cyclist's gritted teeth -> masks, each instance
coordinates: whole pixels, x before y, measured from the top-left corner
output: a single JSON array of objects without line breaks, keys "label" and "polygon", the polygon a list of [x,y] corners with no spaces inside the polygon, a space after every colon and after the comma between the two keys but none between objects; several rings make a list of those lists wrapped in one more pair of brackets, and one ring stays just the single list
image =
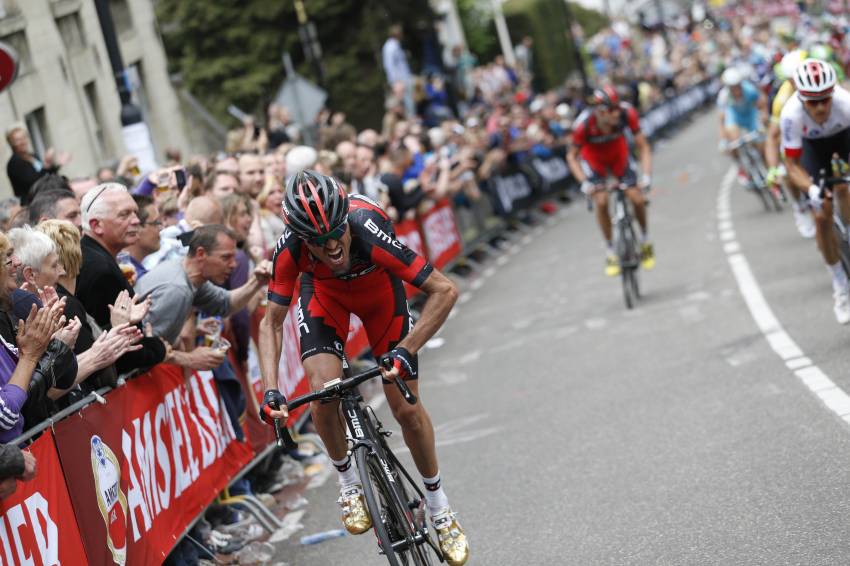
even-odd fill
[{"label": "cyclist's gritted teeth", "polygon": [[330,240],[322,246],[316,246],[310,245],[312,253],[335,273],[342,274],[347,272],[350,267],[349,262],[349,256],[350,236],[347,232],[340,240]]},{"label": "cyclist's gritted teeth", "polygon": [[344,252],[342,246],[338,246],[337,248],[332,251],[326,250],[326,254],[328,258],[331,262],[335,264],[340,265],[344,262]]}]

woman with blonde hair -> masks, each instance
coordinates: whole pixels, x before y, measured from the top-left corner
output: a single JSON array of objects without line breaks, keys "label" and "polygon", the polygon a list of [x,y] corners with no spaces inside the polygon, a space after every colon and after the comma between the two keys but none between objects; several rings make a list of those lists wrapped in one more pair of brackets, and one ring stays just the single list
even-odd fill
[{"label": "woman with blonde hair", "polygon": [[85,393],[107,385],[114,386],[117,381],[117,374],[113,366],[116,360],[127,352],[138,350],[141,346],[135,344],[141,337],[141,332],[122,318],[119,307],[126,305],[128,311],[131,300],[125,291],[119,295],[112,308],[112,328],[107,332],[100,330],[85,310],[84,306],[75,296],[76,280],[82,265],[82,255],[79,230],[69,221],[52,219],[41,222],[35,229],[46,235],[55,245],[55,251],[63,271],[55,285],[56,293],[66,301],[65,312],[68,319],[78,318],[81,323],[79,335],[73,349],[76,354],[79,368],[74,385],[82,384]]},{"label": "woman with blonde hair", "polygon": [[283,188],[280,181],[273,177],[267,177],[262,191],[257,198],[259,206],[259,223],[262,234],[264,254],[266,258],[270,258],[274,251],[278,240],[283,233],[286,226],[282,218]]}]

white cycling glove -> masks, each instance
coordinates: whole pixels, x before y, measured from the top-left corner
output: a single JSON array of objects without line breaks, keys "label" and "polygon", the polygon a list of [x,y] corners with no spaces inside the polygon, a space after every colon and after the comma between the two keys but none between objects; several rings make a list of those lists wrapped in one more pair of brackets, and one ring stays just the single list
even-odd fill
[{"label": "white cycling glove", "polygon": [[817,185],[812,184],[808,190],[808,194],[809,198],[813,205],[818,205],[822,202],[821,195],[821,188]]},{"label": "white cycling glove", "polygon": [[638,187],[642,190],[647,190],[651,185],[651,176],[647,174],[643,174],[640,178],[638,183]]},{"label": "white cycling glove", "polygon": [[585,196],[590,196],[594,192],[596,185],[590,181],[586,179],[581,184],[580,188],[582,192]]}]

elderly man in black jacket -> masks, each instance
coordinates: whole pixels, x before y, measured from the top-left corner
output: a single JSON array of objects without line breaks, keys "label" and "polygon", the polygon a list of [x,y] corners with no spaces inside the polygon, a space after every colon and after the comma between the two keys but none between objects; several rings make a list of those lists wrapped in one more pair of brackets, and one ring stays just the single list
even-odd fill
[{"label": "elderly man in black jacket", "polygon": [[[133,288],[123,274],[116,260],[116,256],[123,248],[136,242],[139,236],[140,222],[137,215],[138,207],[125,186],[117,183],[104,183],[93,188],[84,196],[81,202],[83,233],[81,244],[83,258],[81,270],[77,280],[76,295],[101,329],[109,329],[111,308],[119,294],[126,290],[131,296],[135,295]],[[165,360],[167,346],[158,338],[143,338],[141,350],[128,353],[121,357],[116,364],[120,373],[147,369]],[[126,311],[126,320],[136,325],[144,318],[150,305],[149,301],[120,307]]]}]

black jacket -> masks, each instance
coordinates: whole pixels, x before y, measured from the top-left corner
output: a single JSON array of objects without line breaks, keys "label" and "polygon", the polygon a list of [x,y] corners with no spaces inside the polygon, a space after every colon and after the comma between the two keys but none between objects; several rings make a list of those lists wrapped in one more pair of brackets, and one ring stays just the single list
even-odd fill
[{"label": "black jacket", "polygon": [[[94,342],[94,332],[89,322],[87,314],[83,305],[77,298],[61,285],[57,283],[56,288],[58,296],[66,298],[65,316],[69,321],[76,316],[81,322],[81,329],[75,344],[74,353],[78,355],[91,348]],[[117,374],[114,364],[97,371],[79,385],[80,391],[75,394],[72,392],[56,401],[59,406],[63,407],[77,400],[83,395],[106,386],[114,387],[117,383]]]},{"label": "black jacket", "polygon": [[29,204],[29,191],[33,184],[41,177],[49,173],[55,172],[59,169],[57,167],[45,168],[38,172],[31,162],[14,153],[7,164],[7,174],[12,185],[14,194],[21,200],[21,204],[25,205]]},{"label": "black jacket", "polygon": [[[135,295],[134,290],[122,273],[116,259],[102,245],[86,234],[81,240],[82,258],[82,268],[77,280],[76,295],[85,309],[102,329],[111,329],[109,305],[113,304],[121,290],[128,290],[131,297]],[[119,374],[137,370],[146,370],[163,361],[165,356],[165,346],[159,338],[154,337],[142,339],[142,349],[128,353],[121,357],[116,364]]]}]

